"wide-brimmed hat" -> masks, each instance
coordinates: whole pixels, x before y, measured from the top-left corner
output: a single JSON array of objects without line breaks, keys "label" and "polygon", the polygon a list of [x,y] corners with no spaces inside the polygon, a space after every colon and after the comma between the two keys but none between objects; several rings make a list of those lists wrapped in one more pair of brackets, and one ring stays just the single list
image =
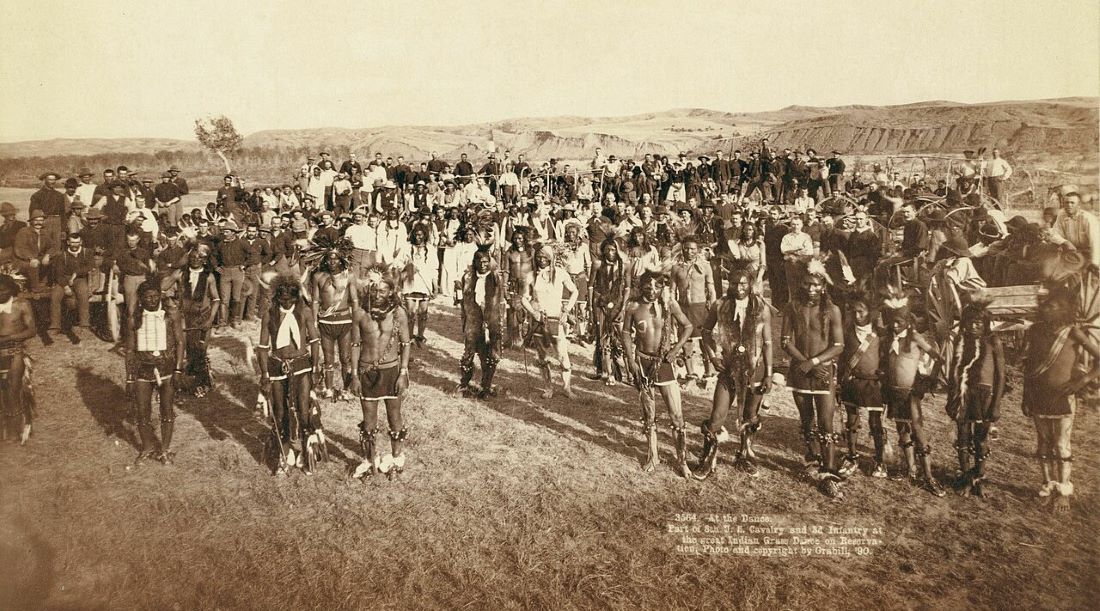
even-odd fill
[{"label": "wide-brimmed hat", "polygon": [[969,245],[966,239],[961,235],[956,233],[949,236],[945,242],[940,246],[945,250],[960,257],[965,257],[970,256]]}]

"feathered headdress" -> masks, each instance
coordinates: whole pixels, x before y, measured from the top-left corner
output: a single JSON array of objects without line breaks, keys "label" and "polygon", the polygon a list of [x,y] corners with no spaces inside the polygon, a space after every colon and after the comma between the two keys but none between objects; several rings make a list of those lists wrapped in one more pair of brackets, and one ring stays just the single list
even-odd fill
[{"label": "feathered headdress", "polygon": [[307,250],[303,250],[300,260],[308,266],[316,266],[329,257],[330,253],[336,253],[340,260],[346,264],[350,261],[351,256],[354,246],[350,239],[343,237],[333,239],[326,233],[321,233],[311,239]]},{"label": "feathered headdress", "polygon": [[891,310],[899,310],[903,308],[908,308],[909,304],[909,300],[907,294],[899,287],[892,285],[887,285],[886,292],[882,304],[884,309]]},{"label": "feathered headdress", "polygon": [[363,290],[368,290],[370,286],[379,282],[386,282],[395,288],[401,285],[398,278],[400,271],[393,267],[382,263],[376,263],[364,271],[360,277],[360,285]]},{"label": "feathered headdress", "polygon": [[823,263],[818,259],[814,258],[809,260],[806,267],[806,273],[812,276],[816,276],[822,279],[829,284],[833,284],[832,280],[827,271]]},{"label": "feathered headdress", "polygon": [[8,264],[0,266],[0,276],[6,276],[14,281],[20,291],[25,289],[26,278],[20,271]]}]

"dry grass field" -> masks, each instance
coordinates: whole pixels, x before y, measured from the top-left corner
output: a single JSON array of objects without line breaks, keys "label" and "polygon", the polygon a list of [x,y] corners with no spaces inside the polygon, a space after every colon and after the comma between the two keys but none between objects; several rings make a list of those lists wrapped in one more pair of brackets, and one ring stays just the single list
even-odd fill
[{"label": "dry grass field", "polygon": [[[1100,470],[1100,426],[1095,410],[1079,414],[1074,441],[1078,498],[1067,516],[1055,518],[1038,499],[1033,427],[1019,412],[1020,379],[1013,376],[989,468],[993,498],[932,497],[903,483],[857,475],[846,484],[844,501],[829,501],[800,473],[802,448],[793,403],[784,388],[772,390],[758,444],[762,465],[759,477],[749,478],[730,467],[733,444],[724,446],[718,478],[701,483],[679,479],[667,465],[672,452],[667,416],[659,419],[663,465],[654,474],[642,474],[643,447],[636,394],[622,385],[610,388],[580,379],[577,400],[539,398],[519,350],[509,352],[497,379],[509,394],[486,403],[452,397],[461,345],[457,311],[441,301],[433,304],[427,345],[416,350],[405,411],[410,432],[407,471],[397,480],[352,481],[347,474],[358,461],[359,405],[345,401],[324,407],[332,459],[311,476],[272,477],[261,463],[265,425],[255,409],[256,379],[247,363],[245,332],[216,338],[211,349],[218,386],[208,397],[178,405],[175,465],[127,469],[136,451],[124,395],[122,358],[101,342],[30,344],[38,367],[38,410],[35,433],[28,446],[0,445],[0,609],[419,608],[456,609],[690,608],[1085,609],[1100,593],[1100,544],[1096,532]],[[781,525],[880,527],[882,543],[863,556],[762,557],[676,551],[682,535],[667,532],[686,515],[768,516]],[[953,432],[939,395],[926,404],[938,470],[945,478],[953,468]],[[708,394],[693,387],[684,397],[693,455],[699,448],[698,424],[708,413]],[[576,372],[591,371],[590,356],[575,348]]]}]

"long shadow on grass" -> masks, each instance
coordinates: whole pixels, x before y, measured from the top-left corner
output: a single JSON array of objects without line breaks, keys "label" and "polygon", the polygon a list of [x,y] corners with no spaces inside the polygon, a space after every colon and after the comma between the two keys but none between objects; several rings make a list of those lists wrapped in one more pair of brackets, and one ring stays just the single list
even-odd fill
[{"label": "long shadow on grass", "polygon": [[[633,412],[641,409],[623,399],[624,406],[611,411],[602,408],[609,402],[606,398],[590,400],[585,388],[578,384],[573,385],[578,399],[569,400],[558,394],[550,401],[543,400],[539,395],[529,398],[523,394],[537,392],[536,384],[541,384],[540,379],[522,374],[511,374],[499,369],[494,381],[499,388],[508,390],[518,394],[499,397],[479,403],[503,415],[552,430],[564,436],[591,443],[623,456],[640,465],[644,460],[644,445]],[[450,394],[457,385],[457,380],[440,376],[430,370],[452,370],[457,367],[454,358],[441,351],[427,347],[416,351],[416,356],[428,367],[415,373],[417,383],[429,385]],[[668,446],[673,444],[666,425],[668,416],[661,415],[658,422],[662,424],[659,429],[663,444],[662,459],[668,469]],[[582,424],[589,432],[560,421],[545,412],[552,412]],[[636,429],[624,434],[622,422],[625,418]],[[634,394],[624,386],[620,392]],[[631,417],[623,418],[629,412]]]},{"label": "long shadow on grass", "polygon": [[106,435],[117,437],[126,441],[136,450],[140,446],[132,430],[125,426],[125,422],[130,416],[130,399],[125,395],[125,390],[113,381],[95,374],[89,367],[77,366],[75,370],[76,385],[84,404]]},{"label": "long shadow on grass", "polygon": [[[554,380],[557,385],[555,397],[548,401],[536,394],[543,384],[537,368],[533,366],[534,352],[529,352],[530,375],[498,369],[494,382],[501,388],[514,393],[483,402],[486,407],[506,416],[544,427],[571,438],[597,445],[642,464],[645,450],[640,427],[640,407],[636,391],[632,386],[624,384],[608,387],[585,380],[583,373],[592,369],[591,360],[572,354],[576,399],[568,399],[560,394],[560,373],[555,371]],[[763,413],[764,427],[755,439],[761,466],[784,474],[794,481],[803,482],[803,465],[800,459],[803,449],[799,419]],[[452,393],[457,386],[457,362],[455,357],[440,349],[427,345],[413,351],[413,358],[422,362],[425,368],[415,372],[415,383],[432,386],[446,393]],[[682,393],[688,437],[689,463],[693,464],[702,442],[697,423],[710,411],[710,400]],[[457,316],[448,311],[435,310],[429,328],[449,340],[461,343],[460,326]],[[668,465],[668,447],[673,445],[666,408],[661,398],[656,396],[658,429],[662,445],[662,460]],[[721,453],[723,462],[731,460],[738,447],[735,416],[732,412],[727,422],[733,441],[722,444]],[[562,422],[545,412],[552,412],[580,423],[592,433]],[[456,371],[454,378],[440,376],[432,371]],[[513,360],[521,357],[508,350],[504,358]],[[480,381],[479,369],[473,381]]]},{"label": "long shadow on grass", "polygon": [[242,375],[220,375],[213,391],[204,398],[188,397],[177,406],[179,410],[192,415],[204,428],[207,434],[215,440],[233,439],[248,451],[258,464],[262,464],[264,457],[264,441],[270,429],[260,421],[254,412],[238,398],[255,394],[256,382]]}]

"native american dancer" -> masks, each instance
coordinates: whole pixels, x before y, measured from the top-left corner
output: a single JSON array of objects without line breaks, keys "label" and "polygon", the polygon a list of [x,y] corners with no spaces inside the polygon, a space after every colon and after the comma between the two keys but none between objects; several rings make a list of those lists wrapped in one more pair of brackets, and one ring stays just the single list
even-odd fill
[{"label": "native american dancer", "polygon": [[701,426],[704,442],[698,466],[693,473],[696,479],[705,480],[714,470],[717,463],[719,444],[729,438],[724,425],[730,409],[740,406],[740,449],[737,459],[737,466],[750,475],[756,475],[755,454],[752,448],[752,438],[760,429],[759,408],[765,395],[770,391],[773,362],[770,309],[767,303],[753,290],[755,274],[749,266],[735,266],[727,276],[728,286],[727,293],[708,314],[702,324],[703,349],[705,360],[713,365],[718,374],[710,416]]},{"label": "native american dancer", "polygon": [[845,476],[853,474],[858,468],[859,455],[857,449],[858,434],[860,427],[860,410],[865,409],[874,446],[874,462],[871,472],[871,477],[884,478],[888,475],[885,464],[887,441],[886,432],[883,426],[884,405],[879,377],[880,361],[880,338],[873,325],[873,316],[867,299],[861,295],[849,298],[848,307],[849,319],[845,327],[844,338],[844,350],[840,358],[839,378],[839,397],[846,410],[846,429],[848,452],[841,465],[840,472]]},{"label": "native american dancer", "polygon": [[31,304],[20,296],[22,276],[6,267],[0,270],[0,385],[0,433],[6,439],[10,431],[17,431],[21,444],[25,444],[31,435],[34,400],[31,370],[31,360],[24,350],[24,342],[35,335],[36,324]]},{"label": "native american dancer", "polygon": [[811,260],[804,270],[800,270],[794,275],[802,281],[794,300],[789,303],[784,316],[781,343],[791,360],[787,383],[791,390],[799,412],[802,432],[806,445],[805,466],[819,479],[822,492],[833,499],[842,496],[838,485],[842,479],[836,464],[835,447],[840,438],[834,431],[836,360],[843,351],[844,342],[840,310],[831,300],[825,288],[827,277],[824,267],[819,261]]},{"label": "native american dancer", "polygon": [[[363,419],[359,424],[361,446],[364,453],[364,460],[355,470],[353,476],[357,478],[376,472],[393,476],[402,471],[407,460],[403,448],[408,433],[401,412],[403,398],[409,384],[410,343],[408,315],[396,290],[397,282],[385,268],[377,268],[370,271],[364,280],[364,308],[355,312],[353,334],[353,355]],[[378,426],[378,406],[380,402],[385,404],[392,450],[383,456],[379,454],[375,439],[380,430]]]},{"label": "native american dancer", "polygon": [[[324,441],[319,408],[312,400],[313,376],[321,373],[320,340],[311,309],[307,305],[297,278],[291,275],[279,275],[272,282],[273,295],[270,305],[263,311],[260,328],[260,342],[257,354],[261,372],[261,388],[269,388],[272,421],[272,440],[280,452],[274,475],[287,475],[289,466],[298,466],[308,474],[312,472],[317,452],[324,452]],[[296,455],[291,444],[297,439],[301,440],[300,452]]]},{"label": "native american dancer", "polygon": [[[1005,369],[1003,349],[1000,339],[992,330],[990,317],[987,309],[988,301],[979,296],[972,296],[971,301],[962,311],[960,333],[955,337],[951,347],[951,368],[948,372],[946,412],[957,424],[957,436],[955,445],[959,462],[959,473],[955,483],[956,491],[966,496],[984,496],[985,463],[989,455],[989,431],[999,417],[1000,401],[1004,393]],[[973,456],[973,467],[969,464]]]},{"label": "native american dancer", "polygon": [[431,243],[427,229],[422,224],[414,227],[410,235],[410,247],[407,261],[405,265],[402,291],[410,317],[409,335],[419,346],[425,342],[424,332],[428,315],[428,305],[435,294],[435,285],[439,270],[439,258],[435,248]]},{"label": "native american dancer", "polygon": [[[1047,281],[1048,293],[1040,300],[1039,319],[1026,333],[1027,353],[1022,404],[1023,414],[1033,419],[1037,436],[1037,458],[1040,464],[1043,483],[1037,494],[1043,498],[1054,496],[1053,510],[1058,513],[1067,512],[1074,487],[1071,481],[1072,455],[1071,440],[1078,392],[1100,377],[1100,348],[1077,319],[1078,297],[1074,286]],[[1091,357],[1091,369],[1080,370],[1080,352]]]},{"label": "native american dancer", "polygon": [[695,373],[694,358],[696,346],[701,340],[704,323],[716,299],[715,286],[711,264],[700,255],[699,244],[692,235],[682,242],[682,257],[675,263],[671,274],[676,300],[693,325],[693,333],[686,346],[683,356],[688,380],[699,380],[701,386],[705,387],[706,379],[712,377],[712,361],[703,356],[704,374],[702,379]]},{"label": "native american dancer", "polygon": [[672,361],[691,336],[692,324],[676,302],[666,297],[664,276],[648,270],[639,279],[639,298],[628,303],[625,310],[621,337],[625,352],[627,367],[638,390],[643,414],[642,424],[648,439],[648,458],[643,468],[644,472],[653,472],[659,462],[657,440],[654,388],[659,389],[669,411],[676,445],[677,470],[685,478],[692,477],[687,462],[686,438],[679,386],[675,378]]},{"label": "native american dancer", "polygon": [[351,242],[345,239],[334,241],[323,238],[315,239],[307,263],[316,263],[309,284],[313,314],[318,326],[324,358],[324,397],[332,399],[335,395],[335,381],[338,355],[342,368],[344,393],[348,396],[352,381],[351,335],[353,314],[359,308],[356,278],[349,270],[349,255],[352,249]]},{"label": "native american dancer", "polygon": [[[580,341],[586,341],[590,338],[589,311],[589,271],[591,267],[590,253],[588,245],[582,237],[583,225],[577,219],[570,219],[564,223],[564,240],[560,254],[564,268],[570,276],[577,288],[577,305],[573,318],[575,322],[572,329],[572,335]],[[562,294],[563,303],[568,300],[568,296]]]},{"label": "native american dancer", "polygon": [[[532,324],[524,349],[531,344],[535,346],[538,356],[538,363],[546,387],[542,393],[544,399],[552,398],[554,389],[548,352],[554,349],[562,369],[563,394],[570,399],[574,397],[571,382],[571,366],[568,351],[569,344],[562,319],[569,316],[578,298],[577,287],[564,269],[557,266],[554,248],[548,242],[540,245],[534,256],[535,273],[521,301],[521,305],[531,317]],[[562,304],[563,290],[570,295],[566,303]]]},{"label": "native american dancer", "polygon": [[197,245],[187,254],[187,266],[176,273],[179,277],[176,292],[185,332],[185,363],[183,374],[179,382],[180,390],[189,389],[199,398],[204,397],[213,385],[211,368],[207,352],[209,335],[220,303],[216,280],[211,270],[209,253],[207,245]]},{"label": "native american dancer", "polygon": [[[126,357],[127,383],[133,393],[133,405],[140,441],[139,453],[135,460],[135,465],[141,464],[148,458],[153,458],[165,464],[171,464],[174,453],[170,450],[174,425],[175,376],[181,373],[184,361],[185,341],[182,321],[177,310],[163,295],[162,279],[150,277],[137,288],[138,301],[130,325],[133,332],[128,336]],[[159,404],[161,437],[159,444],[150,421],[154,388],[159,391]]]},{"label": "native american dancer", "polygon": [[623,345],[621,341],[622,317],[629,296],[630,284],[627,263],[621,258],[615,238],[608,238],[600,246],[600,265],[595,270],[590,290],[589,302],[592,306],[593,318],[593,334],[595,339],[594,358],[595,376],[609,386],[618,381],[623,381],[624,365],[622,361]]},{"label": "native american dancer", "polygon": [[502,326],[506,296],[506,287],[502,272],[492,269],[492,256],[485,247],[475,252],[473,264],[463,277],[461,284],[461,312],[463,324],[464,350],[459,367],[460,375],[459,392],[470,395],[473,391],[470,385],[474,374],[474,361],[475,355],[480,359],[481,373],[481,384],[476,395],[480,398],[487,398],[497,394],[492,382],[500,358],[502,343]]},{"label": "native american dancer", "polygon": [[939,260],[933,265],[926,298],[929,328],[941,349],[942,371],[935,376],[946,383],[946,372],[954,369],[952,348],[959,333],[959,323],[967,294],[986,288],[986,283],[979,274],[969,254],[967,241],[961,235],[953,234],[939,247]]},{"label": "native american dancer", "polygon": [[[907,473],[897,477],[908,477],[909,481],[936,496],[944,496],[945,492],[932,473],[931,448],[925,435],[921,402],[924,395],[932,384],[938,352],[931,343],[916,331],[906,297],[894,295],[883,301],[883,319],[886,331],[880,341],[880,362],[883,397],[887,407],[887,416],[895,421],[898,433],[898,444],[904,454]],[[920,456],[923,477],[918,476],[916,456]]]},{"label": "native american dancer", "polygon": [[507,327],[506,331],[505,346],[509,348],[514,347],[521,339],[521,329],[524,310],[521,301],[528,291],[532,279],[533,267],[533,254],[532,249],[527,239],[528,235],[526,227],[516,227],[512,234],[510,247],[504,252],[502,266],[504,270],[508,297]]}]

